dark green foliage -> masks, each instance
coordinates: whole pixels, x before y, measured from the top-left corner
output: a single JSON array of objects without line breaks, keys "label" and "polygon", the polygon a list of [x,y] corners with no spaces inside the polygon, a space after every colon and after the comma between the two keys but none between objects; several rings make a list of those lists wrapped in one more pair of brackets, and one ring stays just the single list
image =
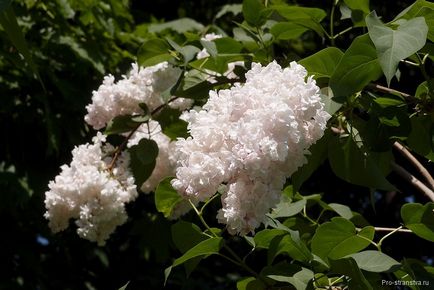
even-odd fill
[{"label": "dark green foliage", "polygon": [[[424,183],[424,178],[392,145],[400,141],[433,174],[434,130],[433,35],[434,7],[431,2],[420,0],[413,4],[407,1],[287,1],[282,0],[206,1],[93,1],[62,0],[50,1],[20,1],[0,1],[0,71],[0,126],[3,136],[0,148],[0,225],[2,229],[0,289],[163,289],[199,289],[324,289],[332,286],[353,289],[382,289],[381,280],[428,281],[433,285],[432,246],[434,239],[433,203],[391,170],[398,163]],[[106,246],[100,247],[77,237],[74,225],[62,233],[52,235],[44,218],[44,193],[62,164],[69,163],[73,146],[87,142],[94,133],[83,121],[86,105],[106,74],[113,74],[118,80],[134,60],[146,67],[166,60],[182,69],[177,82],[161,95],[167,103],[173,96],[191,98],[198,107],[205,103],[210,91],[227,88],[235,82],[243,82],[245,73],[253,62],[269,63],[274,59],[286,67],[293,59],[303,65],[320,87],[326,110],[332,115],[324,137],[310,148],[306,164],[293,174],[282,194],[282,200],[268,216],[266,226],[243,238],[230,236],[215,218],[220,198],[208,201],[178,221],[168,220],[183,200],[170,184],[172,177],[164,179],[150,196],[141,194],[135,202],[127,205],[129,220],[112,235]],[[180,119],[180,111],[164,106],[153,112],[141,103],[142,115],[115,117],[104,130],[122,150],[124,139],[120,134],[127,134],[152,118],[160,122],[164,134],[171,138],[188,137],[187,123]],[[131,155],[131,168],[139,187],[154,170],[159,148],[153,140],[144,139],[128,150]],[[215,77],[215,83],[207,81],[210,74],[227,72],[229,62],[244,61],[234,71],[238,78]],[[396,232],[391,237],[373,227],[399,228],[401,224],[414,233]],[[211,31],[225,36],[212,42],[202,41],[201,37]],[[197,53],[205,47],[210,55],[207,59],[196,59]]]}]

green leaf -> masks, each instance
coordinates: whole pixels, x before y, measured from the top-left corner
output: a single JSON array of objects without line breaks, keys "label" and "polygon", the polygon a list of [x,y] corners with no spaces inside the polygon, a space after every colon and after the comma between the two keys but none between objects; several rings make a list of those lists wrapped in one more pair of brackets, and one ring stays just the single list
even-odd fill
[{"label": "green leaf", "polygon": [[37,68],[33,61],[32,56],[28,48],[28,45],[22,32],[17,22],[17,19],[13,10],[10,5],[11,1],[2,1],[0,4],[0,24],[3,28],[11,41],[18,51],[23,57],[28,64],[35,75],[40,82],[43,88],[45,89],[44,85],[40,76]]},{"label": "green leaf", "polygon": [[106,128],[104,132],[105,135],[109,135],[118,134],[122,133],[129,132],[137,128],[137,127],[141,122],[136,122],[132,120],[133,116],[129,115],[119,115],[114,118],[108,123]]},{"label": "green leaf", "polygon": [[370,11],[369,4],[369,0],[344,0],[345,4],[352,10],[360,10],[364,12],[365,13],[369,13]]},{"label": "green leaf", "polygon": [[259,27],[265,23],[266,19],[263,15],[262,12],[265,8],[265,6],[263,5],[261,0],[243,0],[242,7],[243,16],[247,23],[255,27]]},{"label": "green leaf", "polygon": [[395,268],[400,266],[400,263],[395,260],[389,256],[381,252],[373,250],[364,251],[350,255],[356,262],[359,268],[366,271],[373,272],[386,272],[393,271]]},{"label": "green leaf", "polygon": [[68,0],[58,0],[56,1],[59,6],[59,11],[65,19],[73,19],[75,15],[75,12],[72,8]]},{"label": "green leaf", "polygon": [[206,256],[214,254],[218,254],[220,250],[224,243],[224,242],[223,238],[219,237],[214,237],[203,241],[198,244],[189,250],[183,255],[177,259],[173,262],[172,267],[174,267],[184,263],[189,260],[196,257],[202,256]]},{"label": "green leaf", "polygon": [[345,258],[337,260],[330,260],[331,267],[331,271],[337,274],[345,275],[349,277],[348,289],[355,290],[372,290],[373,288],[366,279],[358,267],[356,261],[352,257],[348,258]]},{"label": "green leaf", "polygon": [[336,217],[330,221],[323,224],[318,227],[315,234],[312,239],[312,245],[311,243],[312,252],[324,260],[331,259],[337,259],[359,251],[367,247],[373,239],[375,231],[373,227],[365,227],[358,233],[353,223],[344,218]]},{"label": "green leaf", "polygon": [[330,287],[331,282],[327,276],[325,274],[321,273],[315,273],[314,276],[313,285],[315,288],[316,289],[326,289]]},{"label": "green leaf", "polygon": [[270,8],[274,10],[288,21],[313,30],[321,36],[324,34],[324,30],[320,23],[325,17],[327,13],[323,10],[318,8],[312,8],[295,6],[283,5],[274,5]]},{"label": "green leaf", "polygon": [[184,64],[186,64],[192,60],[195,59],[197,54],[200,50],[200,49],[194,46],[190,45],[185,45],[187,46],[183,46],[179,52],[182,54],[184,62]]},{"label": "green leaf", "polygon": [[130,168],[134,176],[136,185],[139,187],[150,177],[155,167],[156,163],[156,159],[158,155],[158,147],[157,143],[153,140],[144,138],[140,140],[138,144],[133,146],[129,148],[130,158]]},{"label": "green leaf", "polygon": [[323,9],[317,8],[305,7],[285,5],[273,5],[272,8],[282,16],[288,20],[305,19],[310,19],[316,22],[316,23],[320,23],[327,15],[327,14]]},{"label": "green leaf", "polygon": [[291,177],[292,182],[294,191],[298,191],[302,185],[315,171],[325,161],[327,157],[328,147],[328,142],[330,135],[327,131],[324,136],[309,148],[311,154],[307,156],[307,163],[297,170]]},{"label": "green leaf", "polygon": [[370,155],[365,154],[355,143],[352,138],[348,137],[345,143],[337,136],[329,141],[329,150],[328,154],[331,167],[333,171],[337,176],[346,181],[354,184],[371,188],[386,190],[394,190],[394,186],[388,182],[381,170],[377,165]]},{"label": "green leaf", "polygon": [[405,101],[401,99],[395,98],[383,97],[379,97],[373,100],[377,104],[382,108],[394,107],[399,106],[405,105]]},{"label": "green leaf", "polygon": [[320,96],[324,105],[324,110],[331,115],[334,115],[342,106],[342,104],[337,102],[333,100],[334,94],[333,96],[333,92],[330,87],[324,87],[319,91],[321,92]]},{"label": "green leaf", "polygon": [[339,6],[340,11],[341,15],[340,20],[349,19],[351,19],[351,10],[346,4],[341,2]]},{"label": "green leaf", "polygon": [[413,231],[416,235],[432,242],[434,242],[434,202],[430,202],[424,205],[417,203],[413,203],[405,204],[401,209],[401,216],[403,220],[406,227]]},{"label": "green leaf", "polygon": [[[196,57],[197,53],[201,50],[198,47],[191,45],[182,46],[173,40],[169,38],[166,38],[166,40],[171,47],[176,51],[182,55],[184,64],[185,65]],[[212,44],[212,42],[202,42],[205,44]]]},{"label": "green leaf", "polygon": [[241,43],[230,37],[224,37],[216,39],[213,42],[215,43],[217,51],[221,54],[237,54],[241,52],[243,48],[243,46]]},{"label": "green leaf", "polygon": [[349,207],[341,204],[335,203],[332,203],[328,204],[328,206],[342,217],[346,219],[350,220],[354,215]]},{"label": "green leaf", "polygon": [[418,0],[413,4],[398,15],[394,20],[395,21],[400,18],[407,19],[412,19],[418,17],[424,17],[427,25],[429,29],[428,34],[428,39],[434,43],[434,3],[428,1],[422,0]]},{"label": "green leaf", "polygon": [[[183,253],[187,252],[188,250],[192,248],[197,244],[207,239],[207,238],[202,232],[199,227],[192,223],[187,222],[183,221],[179,221],[171,227],[172,239],[176,247]],[[190,260],[185,263],[186,270],[189,275],[197,266],[201,259],[201,257],[197,257]]]},{"label": "green leaf", "polygon": [[178,33],[182,34],[189,31],[202,31],[204,28],[204,26],[196,21],[192,19],[188,18],[180,18],[178,19],[159,24],[151,24],[148,29],[150,33],[160,33],[167,29],[172,30]]},{"label": "green leaf", "polygon": [[149,107],[145,104],[147,103],[139,103],[139,106],[142,110],[144,115],[148,115],[150,112]]},{"label": "green leaf", "polygon": [[374,11],[366,17],[366,22],[368,29],[369,35],[376,48],[379,61],[382,69],[386,77],[389,86],[391,81],[397,70],[399,62],[415,53],[425,45],[428,31],[428,28],[423,17],[414,18],[407,21],[403,19],[399,21],[399,27],[395,30],[383,24]]},{"label": "green leaf", "polygon": [[118,289],[119,290],[126,290],[128,285],[129,285],[130,281],[128,281],[125,285]]},{"label": "green leaf", "polygon": [[286,232],[282,230],[278,229],[264,229],[257,233],[254,237],[254,241],[256,245],[256,248],[263,248],[268,249],[272,240],[276,237],[278,237],[286,234]]},{"label": "green leaf", "polygon": [[267,289],[265,284],[260,280],[255,278],[256,277],[247,277],[237,281],[237,290],[265,290]]},{"label": "green leaf", "polygon": [[189,65],[195,68],[203,70],[203,69],[207,69],[218,73],[223,74],[228,70],[228,63],[239,61],[247,61],[250,57],[248,54],[219,54],[214,57],[212,57],[196,60],[189,63]]},{"label": "green leaf", "polygon": [[200,40],[200,41],[202,45],[206,50],[209,54],[212,57],[217,55],[217,49],[216,44],[212,41],[204,40]]},{"label": "green leaf", "polygon": [[335,97],[348,96],[361,90],[372,81],[378,79],[382,74],[382,70],[377,58],[375,47],[367,34],[365,34],[356,38],[344,54],[330,78],[330,82],[329,84],[333,91]]},{"label": "green leaf", "polygon": [[434,79],[430,79],[429,81],[430,83],[427,81],[422,82],[417,88],[415,93],[415,97],[422,100],[426,100],[430,98],[430,95],[434,95],[434,92],[430,92],[430,84],[434,84]]},{"label": "green leaf", "polygon": [[208,97],[209,95],[209,91],[213,89],[216,85],[207,81],[203,81],[199,83],[186,89],[182,88],[179,88],[175,93],[176,96],[185,98],[194,99],[203,99]]},{"label": "green leaf", "polygon": [[306,58],[305,58],[298,62],[305,67],[309,74],[309,75],[313,75],[315,79],[322,78],[322,77],[329,78],[332,76],[344,54],[340,49],[333,47],[328,47]]},{"label": "green leaf", "polygon": [[370,13],[369,2],[369,0],[344,0],[344,2],[351,11],[351,18],[353,22],[355,27],[365,26],[365,19],[366,15]]},{"label": "green leaf", "polygon": [[241,13],[242,11],[242,5],[240,4],[226,4],[221,8],[217,14],[216,13],[215,19],[219,19],[220,18],[224,15],[228,13],[232,13],[233,15],[237,15]]},{"label": "green leaf", "polygon": [[150,66],[155,65],[161,62],[170,60],[173,57],[169,53],[170,48],[166,41],[159,39],[151,39],[144,42],[142,46],[140,47],[137,55],[138,63],[142,66]]},{"label": "green leaf", "polygon": [[179,110],[171,108],[167,106],[155,116],[154,119],[159,122],[162,129],[163,133],[169,137],[173,140],[175,140],[179,137],[185,138],[188,136],[187,127],[188,123],[185,121],[178,118],[182,114]]},{"label": "green leaf", "polygon": [[303,199],[295,202],[287,201],[283,201],[278,204],[273,210],[271,214],[270,213],[270,217],[275,218],[286,217],[290,217],[295,215],[302,211],[303,209],[306,204],[306,201],[307,200]]},{"label": "green leaf", "polygon": [[315,277],[312,271],[308,269],[295,264],[289,264],[285,262],[281,262],[271,266],[264,267],[260,274],[261,276],[266,277],[278,282],[288,283],[294,286],[298,290],[303,290],[307,289],[308,283]]},{"label": "green leaf", "polygon": [[311,261],[313,257],[306,245],[301,241],[299,237],[298,232],[293,232],[292,234],[288,234],[281,236],[276,237],[271,240],[268,252],[268,264],[271,264],[278,255],[282,254],[286,254],[296,261],[306,262]]},{"label": "green leaf", "polygon": [[427,287],[422,287],[425,286],[433,285],[434,281],[434,271],[433,267],[430,267],[418,260],[414,259],[403,259],[402,264],[402,269],[405,271],[401,277],[401,280],[406,281],[421,281],[429,284],[423,284],[419,288],[417,284],[414,289],[427,289]]},{"label": "green leaf", "polygon": [[171,226],[172,239],[176,247],[183,253],[187,252],[190,249],[195,245],[202,241],[206,239],[202,232],[198,226],[192,223],[180,220],[175,224]]},{"label": "green leaf", "polygon": [[278,22],[271,27],[270,31],[274,38],[278,40],[284,40],[297,39],[305,32],[309,30],[309,29],[301,25],[295,23],[289,22]]},{"label": "green leaf", "polygon": [[161,181],[157,187],[155,191],[155,203],[156,207],[159,212],[163,213],[166,218],[170,217],[175,206],[180,203],[183,199],[178,193],[171,185],[171,181],[174,177],[169,177]]},{"label": "green leaf", "polygon": [[433,150],[434,146],[434,127],[433,122],[430,116],[414,116],[410,118],[411,124],[411,131],[406,141],[409,147],[417,153],[421,155],[434,162],[434,154]]},{"label": "green leaf", "polygon": [[157,143],[153,140],[145,138],[144,138],[139,141],[138,145],[132,146],[130,149],[130,153],[135,155],[139,159],[142,164],[149,164],[153,163],[156,159],[159,151]]}]

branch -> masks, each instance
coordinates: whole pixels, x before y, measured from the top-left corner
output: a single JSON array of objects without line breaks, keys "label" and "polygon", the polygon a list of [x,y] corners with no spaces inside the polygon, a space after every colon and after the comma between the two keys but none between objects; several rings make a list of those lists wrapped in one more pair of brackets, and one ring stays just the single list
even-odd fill
[{"label": "branch", "polygon": [[[392,169],[396,172],[402,177],[409,182],[427,196],[430,200],[434,202],[434,191],[429,188],[417,178],[402,167],[392,161],[391,164]],[[430,177],[432,181],[432,177],[429,173],[406,148],[395,141],[394,146],[401,151],[402,154],[407,154],[405,155],[408,159],[412,158],[416,161],[411,160],[416,167],[418,167],[419,171],[424,170],[427,172],[425,174],[421,172],[424,176],[426,178]],[[342,129],[334,127],[331,127],[330,130],[336,134],[342,134],[346,132]],[[404,148],[404,151],[400,148]],[[399,145],[402,146],[398,148]]]},{"label": "branch", "polygon": [[342,134],[346,132],[342,129],[336,127],[332,127],[330,128],[333,133],[338,134]]},{"label": "branch", "polygon": [[434,180],[427,169],[415,158],[407,148],[397,141],[395,142],[394,142],[393,146],[417,168],[421,175],[423,175],[427,182],[432,191],[433,189],[434,191]]},{"label": "branch", "polygon": [[414,176],[403,168],[394,162],[392,160],[391,165],[392,169],[402,177],[409,182],[427,196],[430,200],[434,202],[434,192],[431,190],[424,184]]},{"label": "branch", "polygon": [[124,148],[125,148],[128,142],[128,141],[137,130],[142,124],[140,122],[128,135],[123,141],[116,149],[114,153],[113,159],[111,161],[107,169],[111,173],[113,169],[116,163],[116,162]]},{"label": "branch", "polygon": [[[136,127],[132,129],[122,142],[116,149],[112,160],[107,168],[110,172],[112,171],[115,165],[118,158],[119,158],[120,154],[125,148],[128,142],[128,141],[143,123],[139,123]],[[169,100],[165,103],[162,104],[157,107],[150,113],[151,117],[155,116],[157,114],[165,107],[170,103],[179,98],[175,96]]]},{"label": "branch", "polygon": [[395,232],[393,231],[399,232],[412,233],[412,231],[408,229],[396,228],[380,227],[374,227],[375,231],[380,232]]},{"label": "branch", "polygon": [[380,85],[378,84],[372,83],[368,85],[368,87],[378,91],[384,92],[385,93],[398,94],[406,98],[410,98],[413,99],[415,98],[411,95],[407,93],[406,93]]}]

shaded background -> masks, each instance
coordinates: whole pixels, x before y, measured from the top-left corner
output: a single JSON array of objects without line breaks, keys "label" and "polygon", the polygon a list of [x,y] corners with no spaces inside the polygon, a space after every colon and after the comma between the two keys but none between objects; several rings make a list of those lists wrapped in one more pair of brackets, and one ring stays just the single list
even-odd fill
[{"label": "shaded background", "polygon": [[[48,182],[59,173],[59,166],[70,162],[72,147],[89,141],[94,132],[84,125],[85,105],[89,103],[93,90],[97,89],[104,75],[110,73],[118,76],[127,71],[147,33],[144,23],[175,19],[179,17],[190,17],[204,24],[210,24],[222,5],[241,1],[205,0],[191,1],[169,0],[139,1],[111,0],[103,2],[91,0],[65,0],[47,1],[26,0],[13,2],[13,6],[47,91],[45,91],[10,42],[6,34],[0,29],[0,130],[2,134],[0,145],[0,249],[0,289],[117,289],[130,280],[129,289],[162,289],[163,269],[171,264],[170,258],[180,255],[170,243],[170,223],[155,211],[152,195],[141,195],[135,203],[128,205],[129,222],[117,229],[104,248],[77,237],[73,224],[68,230],[56,235],[52,235],[43,216],[45,210],[43,201]],[[399,209],[404,202],[427,202],[396,176],[391,175],[389,179],[405,192],[399,193],[375,193],[375,211],[371,205],[369,191],[349,184],[335,178],[327,162],[303,185],[302,193],[324,192],[325,201],[343,203],[358,211],[377,226],[398,226],[400,221]],[[166,289],[233,289],[235,280],[246,274],[218,258],[212,258],[201,262],[200,268],[187,279],[182,268],[175,269]],[[432,245],[412,235],[391,236],[384,246],[384,251],[398,260],[403,256],[417,258],[432,264]],[[413,2],[411,1],[373,1],[371,8],[388,21]],[[301,39],[301,48],[292,55],[296,60],[324,47],[323,41],[317,38]],[[410,67],[401,67],[402,80],[397,88],[412,94],[417,86],[412,80],[419,75]],[[318,7],[330,12],[331,1],[291,1],[303,6]],[[260,269],[267,259],[259,254],[249,258],[249,263]],[[224,28],[232,26],[233,15],[228,14],[216,23]],[[349,33],[338,41],[338,47],[347,47],[354,36]],[[243,242],[235,240],[233,246],[243,252]],[[343,30],[349,23],[342,22],[335,31]],[[194,216],[190,215],[185,218],[194,220]],[[215,220],[212,214],[207,220]],[[405,160],[398,161],[405,165]]]}]

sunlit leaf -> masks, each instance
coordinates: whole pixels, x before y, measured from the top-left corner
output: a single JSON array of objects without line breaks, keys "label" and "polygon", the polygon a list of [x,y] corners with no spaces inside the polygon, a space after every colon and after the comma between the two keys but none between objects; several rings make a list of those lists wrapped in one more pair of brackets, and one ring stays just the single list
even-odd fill
[{"label": "sunlit leaf", "polygon": [[308,262],[313,258],[312,255],[307,247],[300,239],[298,233],[288,234],[281,236],[276,237],[271,240],[268,252],[268,264],[271,264],[278,255],[285,254],[289,256],[294,260]]},{"label": "sunlit leaf", "polygon": [[178,193],[172,186],[170,182],[174,177],[168,177],[159,183],[155,191],[155,204],[158,211],[164,214],[165,217],[170,217],[174,209],[183,199]]},{"label": "sunlit leaf", "polygon": [[223,6],[217,14],[216,13],[215,19],[219,19],[220,18],[224,15],[230,13],[234,14],[232,15],[237,15],[241,13],[242,11],[242,5],[240,4],[227,4]]},{"label": "sunlit leaf", "polygon": [[362,90],[364,87],[372,81],[378,79],[382,74],[381,67],[377,58],[375,47],[367,34],[365,34],[356,38],[344,54],[330,78],[330,87],[332,88],[333,92],[336,97],[347,96]]},{"label": "sunlit leaf", "polygon": [[366,23],[369,31],[369,35],[375,46],[377,51],[379,62],[386,77],[389,85],[398,68],[398,64],[401,60],[406,58],[415,53],[425,45],[427,36],[428,28],[423,17],[414,18],[407,21],[403,19],[399,21],[399,26],[396,30],[383,24],[374,11],[366,17]]},{"label": "sunlit leaf", "polygon": [[432,242],[434,242],[434,203],[430,202],[424,205],[417,203],[413,203],[405,204],[401,209],[401,216],[403,220],[406,227],[413,231],[416,235]]},{"label": "sunlit leaf", "polygon": [[155,33],[159,33],[167,29],[169,29],[175,31],[179,33],[183,33],[189,31],[201,31],[204,27],[203,25],[192,19],[188,18],[182,18],[174,20],[159,24],[152,24],[148,27],[149,32]]},{"label": "sunlit leaf", "polygon": [[326,15],[325,11],[321,9],[286,5],[274,5],[270,8],[274,10],[288,21],[313,30],[321,36],[324,34],[324,30],[320,23],[324,19]]},{"label": "sunlit leaf", "polygon": [[336,217],[329,222],[327,222],[319,226],[312,240],[311,249],[312,247],[312,252],[325,260],[330,259],[337,259],[353,253],[355,253],[367,247],[374,236],[374,227],[365,227],[358,233],[353,223],[344,218]]},{"label": "sunlit leaf", "polygon": [[351,11],[350,17],[353,22],[355,27],[364,26],[365,26],[365,19],[366,15],[370,13],[369,2],[369,0],[343,0],[346,5]]},{"label": "sunlit leaf", "polygon": [[278,22],[272,26],[270,31],[274,38],[278,40],[283,40],[296,39],[300,37],[303,33],[309,30],[309,29],[301,25],[295,23],[289,22]]},{"label": "sunlit leaf", "polygon": [[309,75],[313,75],[315,79],[323,77],[330,78],[333,74],[340,61],[344,54],[340,49],[334,47],[330,47],[322,50],[310,56],[299,61],[299,63],[305,67],[309,74]]},{"label": "sunlit leaf", "polygon": [[352,257],[356,262],[359,268],[366,271],[373,272],[383,272],[392,271],[401,265],[401,264],[389,256],[381,252],[373,250],[369,250],[367,251],[363,251],[358,253],[352,254],[348,257]]},{"label": "sunlit leaf", "polygon": [[430,41],[434,43],[434,3],[429,1],[422,0],[418,0],[403,11],[397,16],[395,17],[394,21],[395,21],[401,18],[410,20],[417,17],[424,17],[429,30],[427,36]]}]

